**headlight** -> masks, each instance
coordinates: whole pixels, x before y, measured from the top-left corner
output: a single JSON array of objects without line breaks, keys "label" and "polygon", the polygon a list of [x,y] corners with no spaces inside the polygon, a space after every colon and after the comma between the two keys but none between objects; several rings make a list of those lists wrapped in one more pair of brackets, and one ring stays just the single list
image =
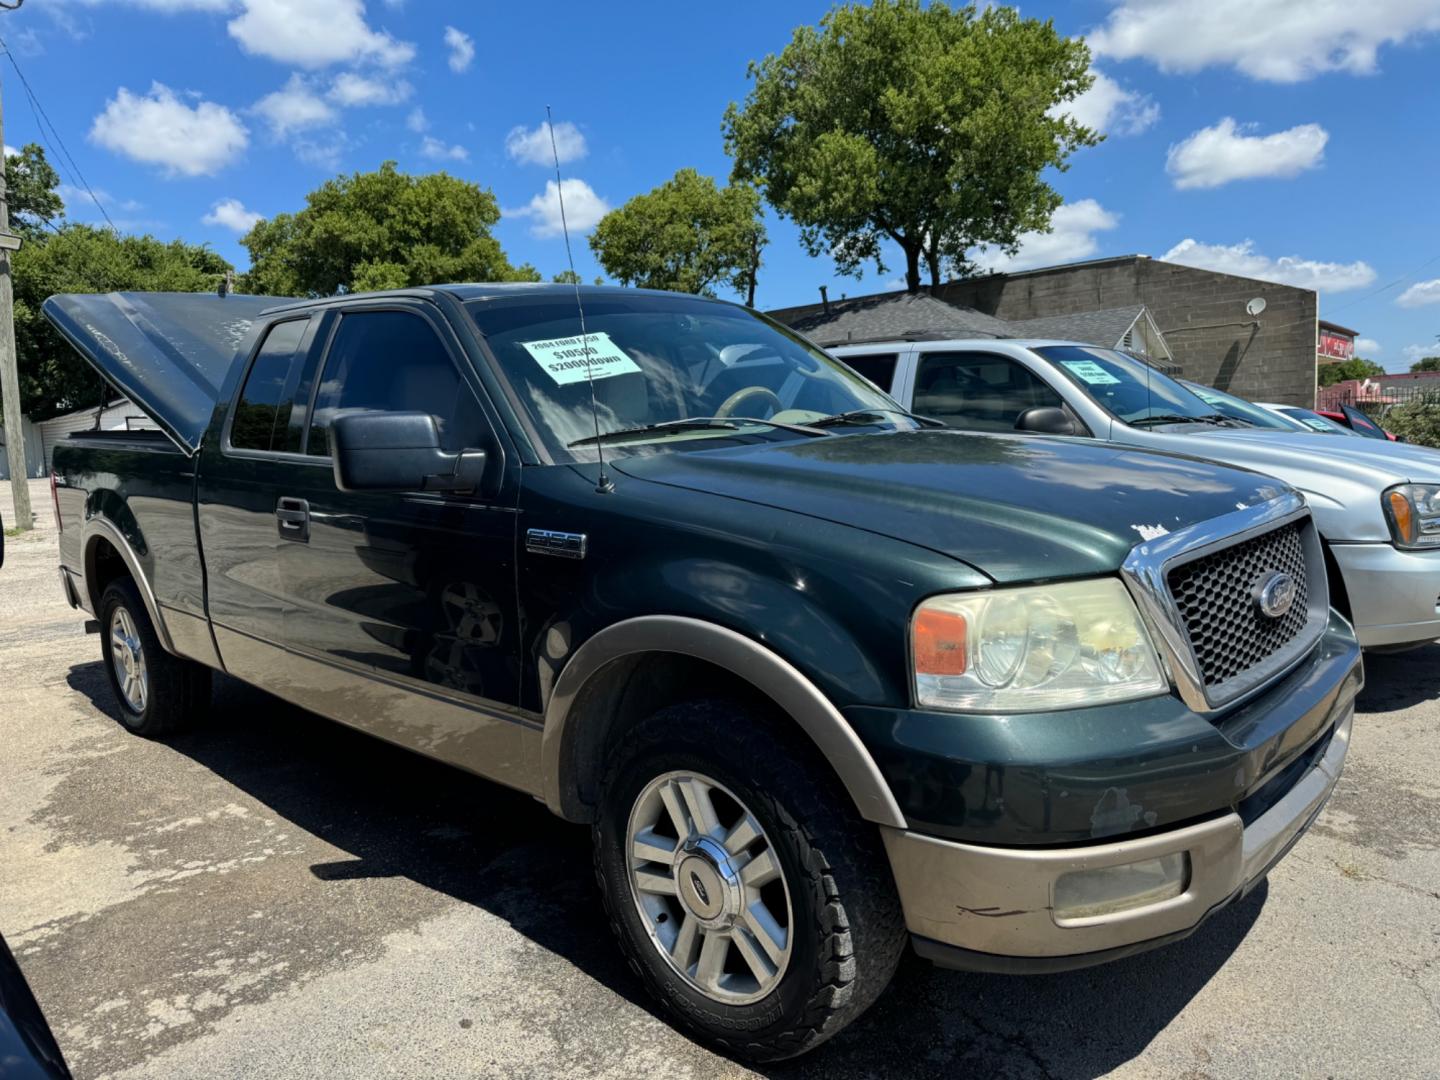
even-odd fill
[{"label": "headlight", "polygon": [[919,605],[912,619],[912,654],[918,705],[947,710],[985,712],[1027,712],[1061,709],[1150,696],[1169,690],[1154,648],[1129,593],[1117,578],[939,596]]},{"label": "headlight", "polygon": [[1440,484],[1402,484],[1386,490],[1382,497],[1382,505],[1396,545],[1401,548],[1420,549],[1440,546]]}]

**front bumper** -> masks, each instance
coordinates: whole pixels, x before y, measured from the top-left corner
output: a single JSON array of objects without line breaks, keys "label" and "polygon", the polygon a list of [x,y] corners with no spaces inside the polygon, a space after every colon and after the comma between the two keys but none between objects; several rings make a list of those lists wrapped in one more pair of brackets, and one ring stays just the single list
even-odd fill
[{"label": "front bumper", "polygon": [[1387,543],[1335,543],[1329,548],[1343,579],[1356,635],[1362,647],[1416,644],[1440,638],[1440,551],[1402,551]]},{"label": "front bumper", "polygon": [[[1219,817],[1133,839],[1047,849],[1003,848],[961,843],[900,829],[884,828],[882,832],[909,929],[921,954],[943,965],[973,970],[1041,972],[1087,966],[1185,937],[1211,914],[1251,889],[1304,833],[1323,807],[1339,779],[1347,753],[1354,709],[1354,694],[1350,692],[1332,704],[1328,724],[1297,777],[1282,770],[1258,789],[1281,785],[1283,793],[1270,791],[1262,813],[1251,815],[1244,803]],[[1181,853],[1189,858],[1189,876],[1180,895],[1115,912],[1071,918],[1056,914],[1056,882],[1066,874],[1157,859]]]}]

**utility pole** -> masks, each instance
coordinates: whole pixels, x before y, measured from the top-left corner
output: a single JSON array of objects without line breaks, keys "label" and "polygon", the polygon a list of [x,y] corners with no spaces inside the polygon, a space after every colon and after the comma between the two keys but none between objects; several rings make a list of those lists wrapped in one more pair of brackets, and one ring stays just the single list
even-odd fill
[{"label": "utility pole", "polygon": [[[0,167],[0,395],[3,399],[3,417],[6,451],[12,490],[14,517],[11,527],[25,532],[33,528],[25,454],[25,444],[13,326],[13,292],[10,255],[19,245],[10,239],[5,170]],[[0,151],[3,151],[3,99],[0,99]],[[23,1],[6,3],[0,2],[0,7],[10,11],[18,8]]]}]

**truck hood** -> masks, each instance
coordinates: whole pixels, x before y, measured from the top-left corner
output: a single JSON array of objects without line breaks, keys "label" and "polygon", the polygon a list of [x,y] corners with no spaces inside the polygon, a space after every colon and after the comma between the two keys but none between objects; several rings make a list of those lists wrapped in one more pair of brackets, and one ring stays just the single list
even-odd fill
[{"label": "truck hood", "polygon": [[1077,439],[930,431],[860,434],[697,452],[678,451],[617,459],[611,463],[616,472],[656,482],[785,509],[919,545],[960,560],[1001,582],[1114,573],[1134,545],[1155,536],[1271,500],[1288,489],[1272,479],[1188,458]]},{"label": "truck hood", "polygon": [[194,293],[112,293],[104,294],[56,294],[45,301],[41,309],[48,320],[110,384],[122,392],[183,447],[194,453],[209,425],[221,391],[257,316],[264,310],[288,302],[285,298]]},{"label": "truck hood", "polygon": [[1314,512],[1322,534],[1330,540],[1388,542],[1391,536],[1381,511],[1380,496],[1385,487],[1406,482],[1440,483],[1440,451],[1412,445],[1338,436],[1229,429],[1139,432],[1116,424],[1115,437],[1133,445],[1196,456],[1269,474],[1304,492]]}]

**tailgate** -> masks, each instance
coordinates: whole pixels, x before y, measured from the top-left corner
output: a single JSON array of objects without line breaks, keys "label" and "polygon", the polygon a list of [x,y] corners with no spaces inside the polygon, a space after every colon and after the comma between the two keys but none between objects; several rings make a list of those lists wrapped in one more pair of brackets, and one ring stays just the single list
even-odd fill
[{"label": "tailgate", "polygon": [[107,381],[126,395],[185,449],[194,454],[209,424],[220,393],[238,357],[238,350],[261,311],[290,301],[285,298],[201,293],[112,293],[104,294],[58,294],[44,301],[43,314]]}]

